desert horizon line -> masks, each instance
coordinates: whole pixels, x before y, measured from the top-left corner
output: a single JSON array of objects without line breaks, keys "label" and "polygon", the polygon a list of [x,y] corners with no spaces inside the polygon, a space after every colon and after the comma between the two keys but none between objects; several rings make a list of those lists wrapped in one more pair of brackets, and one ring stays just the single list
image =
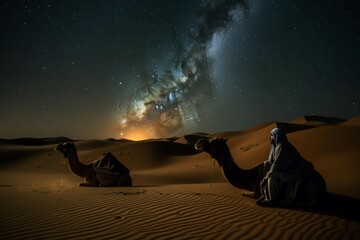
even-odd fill
[{"label": "desert horizon line", "polygon": [[[300,116],[292,120],[287,122],[279,121],[265,121],[247,128],[219,131],[209,132],[197,131],[180,135],[168,136],[167,137],[143,138],[120,137],[120,138],[111,137],[99,138],[94,137],[86,138],[78,138],[63,136],[50,136],[38,137],[26,136],[10,138],[4,138],[0,136],[0,140],[10,141],[12,140],[25,141],[34,139],[37,140],[42,140],[46,142],[48,140],[53,140],[57,139],[63,141],[71,141],[94,140],[133,141],[157,140],[161,140],[165,139],[169,140],[179,138],[183,136],[192,135],[196,135],[201,134],[211,136],[220,133],[225,133],[249,131],[262,127],[273,124],[280,124],[306,125],[310,121],[323,123],[325,125],[338,125],[346,122],[360,117],[360,115],[345,119],[345,118],[334,117],[319,115],[303,115],[305,116]],[[313,126],[310,124],[306,126]],[[54,144],[59,142],[57,140]],[[46,144],[51,144],[50,142]]]}]

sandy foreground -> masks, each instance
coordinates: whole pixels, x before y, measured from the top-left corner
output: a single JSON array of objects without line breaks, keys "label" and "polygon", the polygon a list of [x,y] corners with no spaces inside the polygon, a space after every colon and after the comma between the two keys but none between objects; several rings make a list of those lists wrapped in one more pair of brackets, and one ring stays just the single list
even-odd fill
[{"label": "sandy foreground", "polygon": [[[319,117],[302,117],[289,123],[267,123],[244,131],[220,133],[209,135],[200,133],[168,139],[158,139],[135,142],[124,140],[87,140],[75,141],[80,160],[85,163],[89,163],[98,158],[102,153],[110,151],[125,165],[130,169],[134,187],[92,188],[83,188],[76,186],[83,180],[71,173],[63,159],[62,155],[54,150],[57,143],[70,140],[65,138],[0,140],[0,239],[360,239],[360,219],[359,215],[360,191],[359,185],[360,153],[360,117],[345,121],[340,119]],[[244,168],[249,168],[266,159],[270,148],[268,138],[270,130],[277,126],[283,127],[288,134],[289,139],[305,158],[312,162],[317,170],[325,177],[329,194],[329,199],[316,209],[297,209],[265,208],[257,206],[254,200],[242,196],[243,190],[235,188],[225,181],[219,168],[207,154],[194,150],[193,145],[196,140],[202,137],[224,137],[228,139],[228,145],[237,164]]]}]

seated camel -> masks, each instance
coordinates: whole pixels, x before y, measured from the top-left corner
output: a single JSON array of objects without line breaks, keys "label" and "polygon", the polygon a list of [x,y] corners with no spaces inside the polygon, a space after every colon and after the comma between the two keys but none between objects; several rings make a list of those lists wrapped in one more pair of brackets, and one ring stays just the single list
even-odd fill
[{"label": "seated camel", "polygon": [[[218,163],[227,181],[232,185],[238,188],[245,189],[252,192],[251,196],[254,198],[260,197],[260,189],[259,185],[265,174],[264,162],[259,164],[253,168],[247,170],[239,167],[235,162],[226,143],[226,139],[222,138],[212,138],[214,139],[203,138],[196,142],[194,147],[198,150],[204,151],[210,154]],[[322,176],[313,168],[312,163],[307,161],[309,167],[302,182],[298,188],[295,199],[291,204],[291,206],[305,207],[318,205],[326,193],[326,185]]]},{"label": "seated camel", "polygon": [[130,172],[128,168],[127,168],[114,157],[110,152],[104,153],[101,157],[90,164],[85,165],[79,161],[75,144],[71,142],[60,144],[55,148],[56,151],[60,151],[68,161],[69,167],[72,172],[76,175],[85,179],[85,183],[80,183],[79,186],[83,186],[96,187],[101,186],[105,187],[114,186],[132,186],[132,180],[130,176]]}]

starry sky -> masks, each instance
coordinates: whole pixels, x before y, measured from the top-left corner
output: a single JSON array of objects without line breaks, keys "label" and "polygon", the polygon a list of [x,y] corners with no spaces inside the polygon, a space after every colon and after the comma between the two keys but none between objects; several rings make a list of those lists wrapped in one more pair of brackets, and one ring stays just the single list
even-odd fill
[{"label": "starry sky", "polygon": [[76,139],[105,138],[130,138],[135,139],[177,136],[194,132],[213,132],[242,130],[267,121],[290,121],[303,115],[319,115],[343,118],[351,118],[360,114],[360,34],[359,7],[355,0],[330,1],[291,0],[253,1],[230,0],[200,1],[188,0],[109,0],[105,1],[85,0],[70,1],[42,0],[5,0],[0,3],[0,138],[67,136]]}]

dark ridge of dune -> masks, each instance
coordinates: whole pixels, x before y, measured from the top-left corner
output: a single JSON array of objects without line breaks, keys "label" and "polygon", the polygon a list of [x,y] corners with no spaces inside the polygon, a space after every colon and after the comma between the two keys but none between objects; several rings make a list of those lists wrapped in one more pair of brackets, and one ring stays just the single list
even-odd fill
[{"label": "dark ridge of dune", "polygon": [[298,124],[292,123],[276,122],[275,124],[278,128],[282,128],[287,134],[294,132],[300,131],[312,128],[314,128],[314,126],[308,125]]},{"label": "dark ridge of dune", "polygon": [[9,144],[12,147],[10,148],[6,148],[0,149],[0,166],[11,165],[12,165],[21,161],[24,161],[24,159],[28,159],[42,151],[41,149],[39,150],[35,150],[32,148],[25,149],[23,148],[20,149],[15,147],[15,148]]},{"label": "dark ridge of dune", "polygon": [[97,148],[101,148],[108,147],[114,144],[114,142],[107,141],[105,140],[100,140],[93,139],[89,140],[86,140],[78,141],[76,145],[79,149],[81,148],[83,150],[91,150]]},{"label": "dark ridge of dune", "polygon": [[181,137],[174,136],[172,137],[166,138],[167,142],[168,141],[174,142],[180,138]]},{"label": "dark ridge of dune", "polygon": [[136,146],[139,150],[146,148],[151,149],[153,153],[159,156],[163,157],[167,155],[170,156],[183,156],[192,155],[198,153],[198,152],[192,145],[179,143],[177,142],[164,141],[160,140],[153,140],[151,141],[138,141],[133,143],[129,143],[128,147],[129,146],[132,145]]},{"label": "dark ridge of dune", "polygon": [[194,146],[194,145],[199,139],[204,138],[208,138],[210,135],[206,133],[192,133],[194,134],[184,135],[183,137],[189,145]]},{"label": "dark ridge of dune", "polygon": [[30,145],[8,144],[0,144],[0,167],[6,167],[16,166],[18,163],[29,164],[33,162],[41,161],[40,159],[44,158],[51,159],[56,154],[54,145],[50,144],[42,145]]},{"label": "dark ridge of dune", "polygon": [[358,116],[357,116],[347,121],[340,124],[342,126],[360,126],[360,115]]},{"label": "dark ridge of dune", "polygon": [[104,140],[110,142],[116,143],[114,142],[120,143],[137,142],[151,141],[162,140],[171,141],[171,139],[176,138],[175,140],[179,137],[170,137],[172,138],[168,138],[162,139],[163,138],[153,139],[149,138],[149,139],[138,140],[134,140],[123,138],[120,139],[110,138]]},{"label": "dark ridge of dune", "polygon": [[40,138],[49,144],[56,144],[66,142],[75,142],[80,140],[76,140],[65,137],[54,137],[52,138]]},{"label": "dark ridge of dune", "polygon": [[125,139],[123,138],[119,139],[109,138],[105,140],[113,143],[131,142],[133,142],[133,140]]},{"label": "dark ridge of dune", "polygon": [[313,116],[304,116],[296,119],[290,122],[291,123],[309,125],[313,126],[328,125],[338,125],[343,123],[347,121],[347,119],[344,119],[332,117],[319,116],[315,115]]},{"label": "dark ridge of dune", "polygon": [[0,144],[14,145],[33,146],[38,146],[55,144],[65,142],[73,142],[77,141],[66,137],[55,137],[53,138],[27,138],[7,139],[0,139]]},{"label": "dark ridge of dune", "polygon": [[211,134],[210,137],[222,137],[226,135],[227,137],[236,136],[244,134],[249,134],[255,132],[259,130],[267,127],[275,123],[273,122],[264,122],[266,123],[259,124],[253,127],[250,127],[250,128],[237,131],[217,132],[219,133],[217,133]]},{"label": "dark ridge of dune", "polygon": [[195,135],[199,135],[203,136],[207,136],[210,134],[203,132],[196,132],[192,134]]},{"label": "dark ridge of dune", "polygon": [[237,136],[242,134],[247,130],[243,131],[241,130],[239,131],[234,131],[218,132],[214,133],[208,136],[208,137],[213,138],[230,138],[234,136]]},{"label": "dark ridge of dune", "polygon": [[337,125],[342,123],[348,120],[346,119],[332,117],[318,116],[305,116],[305,118],[308,122],[311,121],[319,121],[332,125]]}]

